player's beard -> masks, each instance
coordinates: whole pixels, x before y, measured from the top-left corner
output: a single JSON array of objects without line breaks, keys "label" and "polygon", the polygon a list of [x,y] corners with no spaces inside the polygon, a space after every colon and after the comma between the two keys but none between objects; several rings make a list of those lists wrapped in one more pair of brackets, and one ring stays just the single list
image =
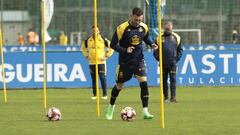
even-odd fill
[{"label": "player's beard", "polygon": [[130,23],[131,25],[135,27],[139,27],[140,25],[141,24],[136,22],[132,19],[131,18]]},{"label": "player's beard", "polygon": [[168,28],[164,28],[164,35],[168,36],[171,35],[172,31],[172,30]]}]

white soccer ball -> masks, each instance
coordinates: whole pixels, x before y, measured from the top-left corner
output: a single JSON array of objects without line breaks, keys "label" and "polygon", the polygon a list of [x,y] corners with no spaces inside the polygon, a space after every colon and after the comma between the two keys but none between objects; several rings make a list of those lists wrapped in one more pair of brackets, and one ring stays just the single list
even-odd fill
[{"label": "white soccer ball", "polygon": [[135,110],[131,107],[126,107],[122,109],[121,112],[121,117],[123,121],[132,121],[136,118],[136,114]]},{"label": "white soccer ball", "polygon": [[46,116],[47,116],[49,121],[59,121],[61,118],[61,113],[59,109],[57,108],[53,107],[49,109]]}]

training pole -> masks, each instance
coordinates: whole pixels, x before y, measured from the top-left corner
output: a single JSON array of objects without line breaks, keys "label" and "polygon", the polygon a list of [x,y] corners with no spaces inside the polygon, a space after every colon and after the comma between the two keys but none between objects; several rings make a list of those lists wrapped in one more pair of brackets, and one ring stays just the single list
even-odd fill
[{"label": "training pole", "polygon": [[2,75],[3,88],[4,100],[6,103],[7,101],[7,93],[6,86],[5,75],[5,71],[4,66],[5,68],[4,63],[5,63],[4,60],[3,43],[2,32],[2,20],[1,18],[0,27],[0,42],[1,56],[1,62],[2,66],[1,64],[2,69],[1,73],[2,72],[1,76]]},{"label": "training pole", "polygon": [[162,128],[165,128],[164,112],[164,106],[163,91],[163,71],[162,56],[162,25],[161,10],[161,0],[158,0],[158,31],[159,39],[158,37],[159,49],[159,62],[160,68],[159,66],[160,73],[159,71],[160,75],[159,73],[160,79],[160,104],[161,118],[161,122]]},{"label": "training pole", "polygon": [[41,9],[42,13],[41,11],[41,30],[42,38],[43,54],[43,73],[44,71],[43,75],[44,73],[43,78],[44,78],[43,81],[43,92],[44,96],[43,94],[44,98],[44,109],[48,108],[47,107],[47,95],[46,90],[47,92],[46,87],[46,49],[45,34],[45,0],[42,0]]},{"label": "training pole", "polygon": [[94,36],[95,52],[95,70],[96,86],[96,93],[97,99],[96,97],[96,102],[97,106],[96,104],[97,115],[99,118],[100,114],[100,101],[99,90],[98,75],[98,51],[97,34],[98,36],[97,29],[97,0],[94,0]]}]

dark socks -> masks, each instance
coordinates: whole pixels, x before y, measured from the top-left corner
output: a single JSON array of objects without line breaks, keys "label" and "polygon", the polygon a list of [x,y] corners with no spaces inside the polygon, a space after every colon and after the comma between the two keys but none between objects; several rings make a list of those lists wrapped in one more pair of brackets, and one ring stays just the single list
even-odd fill
[{"label": "dark socks", "polygon": [[140,94],[141,97],[143,109],[145,107],[148,107],[149,94],[148,89],[148,85],[146,81],[142,82],[140,84],[141,91],[141,96]]},{"label": "dark socks", "polygon": [[115,85],[112,90],[111,94],[110,103],[112,105],[114,105],[117,97],[118,97],[119,93],[121,90],[117,89],[116,85]]}]

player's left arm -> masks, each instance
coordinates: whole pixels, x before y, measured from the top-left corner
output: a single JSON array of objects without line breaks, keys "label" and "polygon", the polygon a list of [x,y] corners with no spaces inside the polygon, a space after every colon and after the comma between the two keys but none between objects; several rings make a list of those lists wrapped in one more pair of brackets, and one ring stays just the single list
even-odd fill
[{"label": "player's left arm", "polygon": [[[177,60],[176,58],[177,62],[181,59],[182,56],[183,50],[183,49],[181,41],[179,41],[177,48]],[[179,38],[179,40],[180,40],[180,39]]]},{"label": "player's left arm", "polygon": [[[154,51],[153,49],[153,55],[156,60],[159,61],[159,49],[155,49]],[[156,41],[155,39],[155,44],[159,46],[158,40],[159,41],[158,39],[161,37],[157,36]]]},{"label": "player's left arm", "polygon": [[144,42],[148,45],[152,47],[153,44],[155,44],[152,40],[150,36],[149,32],[147,32],[144,38]]},{"label": "player's left arm", "polygon": [[145,43],[155,50],[158,49],[158,46],[153,42],[151,38],[148,30],[147,31],[143,40]]}]

